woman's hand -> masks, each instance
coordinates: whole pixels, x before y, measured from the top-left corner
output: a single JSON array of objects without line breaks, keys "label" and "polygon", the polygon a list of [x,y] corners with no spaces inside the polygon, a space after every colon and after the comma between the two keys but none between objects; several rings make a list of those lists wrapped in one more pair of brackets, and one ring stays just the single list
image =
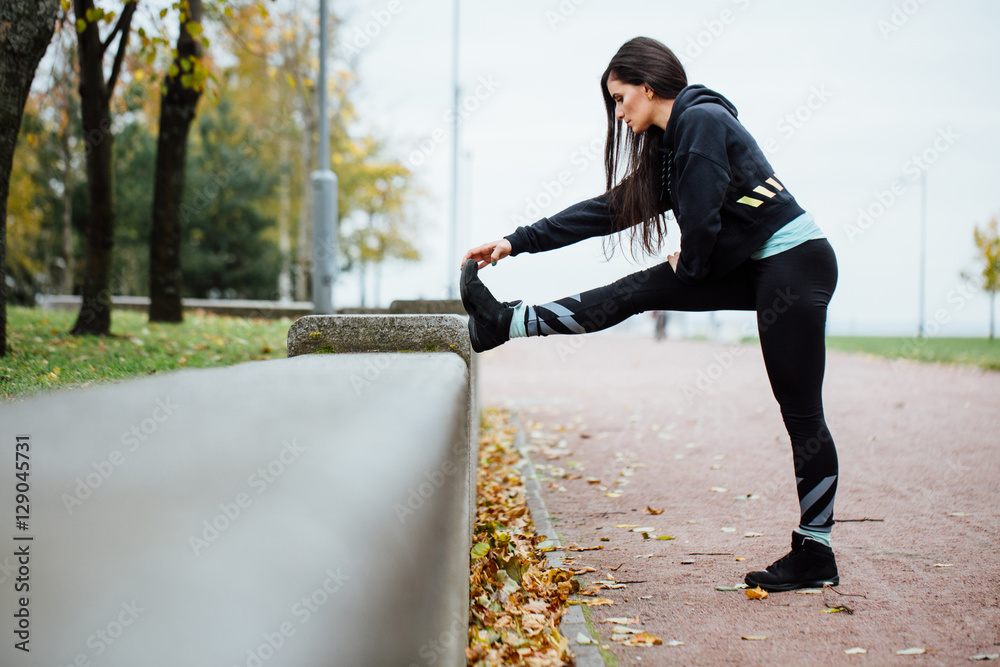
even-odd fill
[{"label": "woman's hand", "polygon": [[499,240],[487,243],[469,250],[462,259],[461,266],[464,267],[465,263],[470,259],[475,259],[479,264],[478,268],[481,269],[490,264],[494,264],[501,259],[510,255],[512,248],[510,243],[505,237]]},{"label": "woman's hand", "polygon": [[674,272],[676,273],[679,256],[679,251],[667,256],[667,260]]}]

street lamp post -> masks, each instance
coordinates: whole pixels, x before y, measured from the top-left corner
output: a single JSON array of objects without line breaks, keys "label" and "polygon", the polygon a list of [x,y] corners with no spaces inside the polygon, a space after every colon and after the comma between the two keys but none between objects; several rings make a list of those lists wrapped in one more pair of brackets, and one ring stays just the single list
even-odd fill
[{"label": "street lamp post", "polygon": [[327,0],[320,0],[320,68],[318,85],[319,127],[318,166],[311,176],[313,187],[313,253],[312,262],[313,314],[330,314],[334,312],[333,289],[336,267],[338,240],[337,235],[338,210],[337,205],[337,176],[330,168],[330,140],[327,96],[328,80],[328,19]]},{"label": "street lamp post", "polygon": [[459,0],[454,0],[453,9],[453,52],[452,69],[453,91],[453,113],[452,118],[453,128],[451,191],[451,208],[449,241],[446,262],[448,269],[447,290],[449,299],[456,299],[456,286],[458,274],[454,265],[457,258],[458,199],[459,141],[460,137],[459,126],[459,102],[460,92],[458,76],[459,70]]},{"label": "street lamp post", "polygon": [[924,317],[925,299],[926,247],[927,223],[927,181],[926,172],[921,173],[921,191],[922,195],[921,212],[920,255],[919,278],[918,337],[923,337],[925,332],[925,321]]}]

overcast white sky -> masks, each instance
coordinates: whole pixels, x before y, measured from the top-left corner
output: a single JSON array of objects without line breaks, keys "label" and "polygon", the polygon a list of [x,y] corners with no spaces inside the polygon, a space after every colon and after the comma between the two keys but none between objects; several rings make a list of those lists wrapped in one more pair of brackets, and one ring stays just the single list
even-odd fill
[{"label": "overcast white sky", "polygon": [[[390,264],[384,273],[380,306],[396,298],[444,298],[447,280],[467,248],[512,232],[520,218],[532,221],[604,191],[601,153],[606,126],[598,79],[617,48],[632,36],[647,35],[663,41],[683,58],[690,83],[702,83],[724,94],[739,108],[739,118],[761,144],[780,178],[828,235],[839,257],[840,281],[829,312],[831,333],[915,333],[917,323],[921,194],[919,174],[926,171],[928,235],[926,316],[936,335],[985,335],[988,324],[988,300],[981,292],[966,298],[960,272],[974,270],[972,229],[1000,213],[1000,3],[984,1],[853,0],[835,3],[752,0],[610,2],[606,0],[462,2],[460,80],[471,110],[462,122],[460,243],[455,257],[448,257],[451,136],[451,0],[334,2],[336,12],[351,15],[341,33],[341,44],[361,46],[357,107],[368,129],[385,138],[399,158],[410,163],[427,195],[420,206],[424,260],[418,264]],[[507,259],[481,274],[498,298],[539,303],[605,284],[664,258],[604,260],[599,238],[556,251]],[[346,279],[337,286],[337,306],[354,305],[358,298],[357,280]],[[564,187],[552,197],[546,188],[563,173]],[[435,141],[435,130],[444,131],[445,141]],[[670,251],[679,239],[673,226]]]}]

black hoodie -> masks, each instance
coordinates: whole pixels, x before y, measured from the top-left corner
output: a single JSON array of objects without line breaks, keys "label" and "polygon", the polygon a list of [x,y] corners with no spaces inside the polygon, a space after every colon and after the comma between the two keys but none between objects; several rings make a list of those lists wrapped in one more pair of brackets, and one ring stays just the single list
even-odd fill
[{"label": "black hoodie", "polygon": [[[673,209],[681,235],[681,249],[677,270],[678,278],[690,283],[718,279],[746,260],[775,232],[804,211],[780,182],[756,142],[738,120],[736,107],[722,95],[699,84],[686,86],[677,95],[659,148],[665,159],[663,210]],[[584,239],[612,233],[612,216],[606,194],[580,202],[550,217],[544,218],[529,226],[520,226],[506,237],[512,245],[512,256],[524,252],[540,252],[566,246]]]}]

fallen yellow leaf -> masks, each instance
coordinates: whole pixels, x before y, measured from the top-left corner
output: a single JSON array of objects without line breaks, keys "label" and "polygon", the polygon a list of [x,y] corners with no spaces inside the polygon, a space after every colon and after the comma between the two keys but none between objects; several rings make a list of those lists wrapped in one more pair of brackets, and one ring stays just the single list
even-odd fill
[{"label": "fallen yellow leaf", "polygon": [[649,506],[646,506],[646,511],[652,515],[658,515],[663,513],[665,509],[666,508],[657,510]]},{"label": "fallen yellow leaf", "polygon": [[762,589],[759,586],[753,589],[747,589],[745,592],[748,599],[763,599],[768,596],[768,592]]},{"label": "fallen yellow leaf", "polygon": [[612,600],[607,598],[594,598],[596,599],[583,601],[588,606],[598,606],[613,605],[616,603]]}]

